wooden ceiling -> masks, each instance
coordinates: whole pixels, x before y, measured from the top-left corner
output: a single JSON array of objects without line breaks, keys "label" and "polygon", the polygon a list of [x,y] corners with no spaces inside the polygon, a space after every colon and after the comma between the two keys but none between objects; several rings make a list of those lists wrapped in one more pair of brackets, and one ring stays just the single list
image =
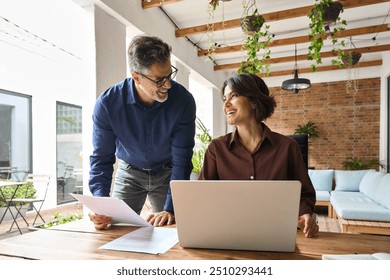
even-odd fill
[{"label": "wooden ceiling", "polygon": [[[235,72],[243,58],[242,45],[242,33],[240,27],[240,20],[242,13],[241,0],[233,0],[225,2],[221,1],[212,21],[207,12],[207,0],[141,0],[144,9],[159,9],[169,18],[176,28],[175,35],[178,40],[188,40],[193,44],[199,57],[207,60],[207,48],[210,34],[209,29],[210,24],[214,25],[213,39],[218,46],[210,63],[214,63],[214,71]],[[295,62],[294,51],[294,46],[297,45],[298,53],[297,59],[300,66],[300,73],[307,73],[312,71],[310,67],[311,61],[307,61],[307,49],[310,42],[308,36],[309,29],[308,24],[309,20],[307,15],[315,1],[288,1],[261,0],[256,2],[261,13],[270,27],[270,31],[275,35],[271,43],[271,59],[267,62],[271,64],[270,76],[290,75]],[[347,27],[340,35],[347,40],[347,49],[355,48],[363,54],[358,67],[368,67],[382,64],[382,53],[390,50],[390,1],[368,0],[347,0],[341,1],[344,7],[344,11],[340,16],[347,21]],[[323,64],[318,67],[316,72],[334,70],[339,68],[331,65],[331,59],[334,55],[331,51],[331,41],[327,39],[322,51]]]}]

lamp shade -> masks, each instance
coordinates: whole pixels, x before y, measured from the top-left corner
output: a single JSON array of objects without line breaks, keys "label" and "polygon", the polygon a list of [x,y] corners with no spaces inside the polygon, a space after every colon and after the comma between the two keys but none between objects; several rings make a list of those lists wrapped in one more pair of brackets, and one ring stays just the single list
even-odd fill
[{"label": "lamp shade", "polygon": [[294,78],[292,79],[287,80],[283,81],[282,85],[282,89],[287,90],[292,90],[294,94],[299,92],[299,90],[303,90],[308,88],[312,85],[311,84],[309,79],[302,78],[298,78],[298,68],[294,69]]}]

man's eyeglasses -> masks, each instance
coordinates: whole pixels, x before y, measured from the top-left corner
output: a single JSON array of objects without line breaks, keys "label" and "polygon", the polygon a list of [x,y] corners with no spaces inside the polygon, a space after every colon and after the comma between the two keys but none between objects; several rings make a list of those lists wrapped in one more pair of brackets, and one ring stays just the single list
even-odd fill
[{"label": "man's eyeglasses", "polygon": [[145,75],[141,73],[138,73],[142,76],[155,83],[157,87],[158,88],[159,88],[163,87],[165,83],[169,80],[171,80],[175,78],[178,71],[177,67],[171,66],[173,70],[172,71],[169,75],[160,79],[156,80],[154,80]]}]

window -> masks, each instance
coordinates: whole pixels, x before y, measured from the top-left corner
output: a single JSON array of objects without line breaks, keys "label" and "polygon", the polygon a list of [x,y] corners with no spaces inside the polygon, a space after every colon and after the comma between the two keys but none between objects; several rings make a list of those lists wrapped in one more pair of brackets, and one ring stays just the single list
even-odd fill
[{"label": "window", "polygon": [[76,200],[68,193],[82,193],[82,108],[79,106],[57,102],[57,203],[60,204]]},{"label": "window", "polygon": [[387,151],[386,159],[387,157],[386,164],[386,172],[389,173],[390,173],[390,76],[388,77],[387,78],[387,150],[386,153]]},{"label": "window", "polygon": [[0,167],[8,167],[12,168],[12,172],[8,174],[0,171],[0,178],[5,178],[9,177],[14,180],[23,180],[29,172],[31,172],[32,153],[31,110],[31,97],[24,95],[3,90],[0,89]]}]

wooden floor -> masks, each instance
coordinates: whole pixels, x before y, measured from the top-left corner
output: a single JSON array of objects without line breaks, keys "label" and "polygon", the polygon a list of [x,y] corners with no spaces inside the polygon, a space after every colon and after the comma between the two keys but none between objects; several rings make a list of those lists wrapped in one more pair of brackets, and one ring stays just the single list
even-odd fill
[{"label": "wooden floor", "polygon": [[[43,217],[46,222],[52,221],[54,220],[53,215],[54,213],[58,213],[64,216],[71,213],[82,213],[83,211],[82,204],[74,202],[59,206],[56,208],[47,210],[43,210],[41,213]],[[318,223],[321,231],[330,232],[341,232],[339,224],[336,219],[329,218],[326,212],[326,208],[319,207],[316,211],[318,218]],[[0,226],[0,239],[8,238],[13,236],[20,235],[19,231],[17,229],[15,225],[11,231],[9,231],[12,221],[4,221]],[[22,219],[19,219],[18,222],[22,230],[22,233],[25,234],[32,232]],[[27,213],[27,221],[32,224],[35,212],[31,211]],[[150,213],[149,207],[146,206],[141,214],[142,217],[146,218],[147,214]]]}]

